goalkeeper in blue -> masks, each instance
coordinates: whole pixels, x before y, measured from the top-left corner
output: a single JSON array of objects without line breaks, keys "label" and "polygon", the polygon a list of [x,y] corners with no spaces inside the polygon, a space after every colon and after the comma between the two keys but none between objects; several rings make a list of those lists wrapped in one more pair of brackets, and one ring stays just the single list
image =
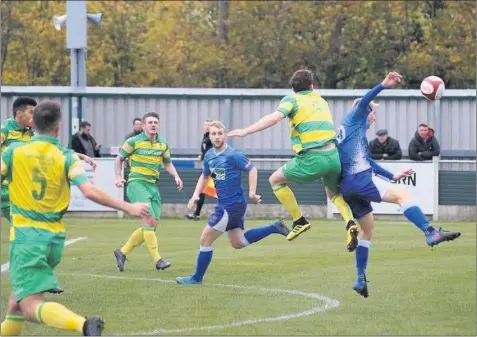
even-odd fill
[{"label": "goalkeeper in blue", "polygon": [[[363,97],[354,101],[352,109],[344,118],[338,132],[338,148],[342,165],[342,178],[340,184],[340,192],[350,207],[361,228],[355,253],[357,272],[357,278],[352,289],[364,297],[369,296],[365,274],[368,260],[371,239],[374,228],[374,218],[372,212],[371,202],[385,202],[399,205],[405,217],[417,227],[424,234],[426,242],[431,247],[445,241],[450,241],[459,237],[461,232],[450,232],[434,228],[424,214],[419,206],[413,201],[407,191],[391,183],[414,173],[411,169],[393,174],[382,167],[370,158],[366,133],[367,129],[371,126],[375,119],[376,105],[373,100],[383,89],[392,87],[401,82],[402,75],[391,71],[382,82],[373,88]],[[333,197],[332,192],[327,190],[328,197]]]},{"label": "goalkeeper in blue", "polygon": [[240,249],[259,241],[272,234],[278,234],[285,237],[290,233],[290,229],[279,219],[268,225],[254,228],[244,231],[244,220],[247,207],[247,199],[241,183],[242,172],[249,172],[249,199],[256,204],[260,203],[261,197],[256,194],[257,182],[257,170],[245,155],[229,146],[226,142],[226,133],[224,125],[220,121],[215,121],[210,124],[209,133],[213,146],[204,156],[202,173],[199,179],[194,193],[188,204],[188,208],[192,210],[210,175],[214,180],[218,198],[214,213],[210,217],[207,224],[204,228],[200,238],[200,246],[197,258],[195,273],[189,276],[176,278],[177,283],[185,285],[201,284],[207,269],[212,259],[213,251],[212,245],[223,233],[227,232],[229,240],[233,248]]}]

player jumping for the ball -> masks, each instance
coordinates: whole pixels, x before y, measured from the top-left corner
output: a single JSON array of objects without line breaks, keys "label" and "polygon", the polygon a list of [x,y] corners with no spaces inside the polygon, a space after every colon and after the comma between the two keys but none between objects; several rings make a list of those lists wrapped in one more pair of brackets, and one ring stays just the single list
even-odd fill
[{"label": "player jumping for the ball", "polygon": [[189,276],[176,278],[177,283],[186,285],[201,284],[207,269],[211,261],[213,252],[212,245],[224,232],[228,233],[229,240],[233,248],[240,249],[259,241],[272,234],[288,235],[290,231],[280,219],[268,225],[250,229],[244,232],[244,219],[247,206],[247,199],[241,184],[241,178],[242,172],[249,172],[249,199],[254,203],[260,203],[261,197],[256,194],[257,182],[257,170],[244,154],[227,145],[225,127],[221,122],[215,121],[210,124],[209,128],[210,136],[213,146],[204,156],[203,171],[199,179],[194,193],[188,204],[188,208],[192,209],[199,199],[199,195],[203,190],[209,176],[214,177],[218,200],[214,213],[210,217],[208,223],[204,228],[200,240],[200,246],[195,273]]},{"label": "player jumping for the ball", "polygon": [[230,131],[229,136],[239,136],[243,137],[271,127],[287,117],[290,121],[292,146],[296,156],[272,174],[269,180],[276,197],[293,218],[293,229],[286,238],[291,241],[310,228],[311,226],[307,219],[303,216],[294,194],[288,185],[292,183],[308,183],[322,179],[326,187],[334,192],[332,200],[346,222],[347,233],[347,248],[351,253],[356,247],[357,243],[358,227],[355,223],[349,206],[338,192],[338,187],[341,171],[341,166],[336,143],[336,133],[331,113],[327,102],[320,94],[314,91],[313,74],[310,70],[297,70],[291,78],[290,82],[294,93],[283,98],[275,112],[269,114],[247,128]]},{"label": "player jumping for the ball", "polygon": [[[368,297],[367,283],[365,273],[368,259],[370,243],[374,226],[371,202],[385,202],[399,205],[406,218],[417,226],[424,234],[428,245],[433,246],[445,241],[453,240],[460,236],[461,232],[449,232],[433,228],[431,224],[417,204],[413,202],[406,190],[398,187],[389,181],[397,181],[403,177],[413,174],[412,169],[393,174],[383,168],[369,157],[368,144],[366,136],[366,131],[373,122],[377,105],[372,101],[383,89],[392,87],[401,82],[402,76],[395,72],[390,72],[383,81],[372,89],[363,97],[354,101],[351,111],[345,115],[338,133],[338,147],[343,170],[342,179],[340,185],[340,191],[351,208],[354,216],[358,221],[361,228],[358,238],[358,245],[355,252],[357,272],[357,278],[354,284],[353,289],[364,297]],[[327,190],[328,196],[332,198],[333,194]]]}]

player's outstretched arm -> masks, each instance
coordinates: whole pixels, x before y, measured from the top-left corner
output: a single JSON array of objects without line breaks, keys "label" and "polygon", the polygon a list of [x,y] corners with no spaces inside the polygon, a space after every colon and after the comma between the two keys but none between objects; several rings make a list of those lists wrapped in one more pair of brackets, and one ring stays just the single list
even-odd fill
[{"label": "player's outstretched arm", "polygon": [[258,175],[258,171],[256,167],[253,167],[249,172],[249,199],[255,203],[257,203],[257,204],[261,202],[261,196],[256,194],[257,188]]},{"label": "player's outstretched arm", "polygon": [[116,187],[123,187],[124,183],[124,178],[122,177],[123,167],[123,162],[125,159],[120,153],[115,159],[115,168],[116,184],[115,182]]},{"label": "player's outstretched arm", "polygon": [[395,72],[390,72],[383,81],[374,87],[363,96],[358,105],[360,111],[367,111],[367,107],[369,104],[383,89],[392,87],[401,82],[402,77],[399,73]]},{"label": "player's outstretched arm", "polygon": [[276,124],[282,120],[286,116],[284,114],[278,111],[269,114],[263,117],[255,123],[249,126],[244,129],[236,129],[229,132],[228,136],[232,137],[235,136],[244,137],[266,129]]},{"label": "player's outstretched arm", "polygon": [[203,190],[205,186],[207,181],[207,177],[202,173],[199,178],[194,192],[187,205],[188,209],[192,209],[197,201],[199,200],[199,196],[200,194]]},{"label": "player's outstretched arm", "polygon": [[393,180],[393,173],[390,172],[385,169],[375,161],[371,158],[368,155],[368,160],[375,174],[376,173],[378,175],[383,177],[389,180]]},{"label": "player's outstretched arm", "polygon": [[149,213],[149,206],[146,204],[139,204],[141,203],[132,204],[113,197],[89,181],[86,181],[79,186],[80,191],[83,193],[86,198],[104,206],[116,209],[124,212],[130,215],[135,216],[147,216]]},{"label": "player's outstretched arm", "polygon": [[93,171],[95,171],[97,165],[93,159],[86,155],[80,153],[76,153],[79,158],[87,163],[92,167]]},{"label": "player's outstretched arm", "polygon": [[164,167],[169,174],[174,177],[178,190],[181,191],[183,187],[183,183],[174,165],[173,165],[172,162],[165,164]]}]

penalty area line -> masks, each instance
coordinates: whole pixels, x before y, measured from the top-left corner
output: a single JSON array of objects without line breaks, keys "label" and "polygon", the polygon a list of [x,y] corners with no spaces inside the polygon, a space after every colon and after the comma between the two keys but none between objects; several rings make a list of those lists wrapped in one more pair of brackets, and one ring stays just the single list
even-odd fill
[{"label": "penalty area line", "polygon": [[[299,312],[270,317],[252,319],[232,322],[222,324],[175,329],[170,329],[158,328],[151,331],[145,331],[135,332],[128,335],[156,335],[172,333],[173,334],[198,331],[224,329],[226,328],[257,324],[283,321],[305,317],[337,308],[341,304],[338,300],[327,297],[318,293],[311,293],[290,289],[269,288],[254,286],[247,286],[227,284],[207,284],[206,286],[225,288],[231,288],[245,290],[251,290],[261,292],[276,293],[280,293],[288,295],[307,297],[320,302],[320,305],[312,307],[311,309]],[[117,280],[129,280],[168,283],[175,283],[175,280],[154,278],[128,277],[108,275],[84,274],[71,273],[69,274],[60,274],[67,276],[74,276],[95,278]],[[124,333],[113,335],[125,335]]]}]

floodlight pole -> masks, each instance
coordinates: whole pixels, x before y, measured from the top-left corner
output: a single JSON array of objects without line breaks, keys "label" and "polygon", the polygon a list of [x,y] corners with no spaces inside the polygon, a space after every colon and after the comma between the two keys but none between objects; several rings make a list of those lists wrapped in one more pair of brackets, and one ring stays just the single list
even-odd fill
[{"label": "floodlight pole", "polygon": [[70,127],[69,144],[71,147],[71,141],[72,135],[78,131],[80,122],[81,122],[86,103],[80,93],[86,89],[86,65],[87,43],[87,12],[86,1],[67,1],[67,48],[70,49],[70,86],[72,94],[70,98],[72,101],[70,105],[72,109],[70,116]]}]

